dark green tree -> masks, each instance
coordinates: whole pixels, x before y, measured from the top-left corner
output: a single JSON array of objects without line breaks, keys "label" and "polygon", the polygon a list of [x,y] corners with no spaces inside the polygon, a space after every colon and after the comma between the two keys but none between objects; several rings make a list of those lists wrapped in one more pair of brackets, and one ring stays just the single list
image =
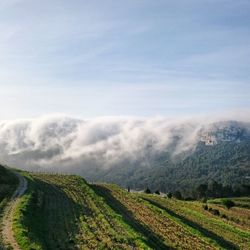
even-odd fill
[{"label": "dark green tree", "polygon": [[234,205],[235,207],[235,204],[232,200],[228,199],[224,200],[223,201],[223,205],[227,207],[227,209],[229,209],[233,207]]},{"label": "dark green tree", "polygon": [[208,185],[206,184],[200,184],[196,189],[198,199],[206,198],[207,196]]},{"label": "dark green tree", "polygon": [[183,199],[182,195],[180,191],[176,191],[173,193],[173,197],[179,200],[182,200]]},{"label": "dark green tree", "polygon": [[167,195],[167,197],[171,199],[173,195],[170,191]]},{"label": "dark green tree", "polygon": [[158,189],[157,191],[156,189],[155,194],[160,195],[160,191]]},{"label": "dark green tree", "polygon": [[144,193],[149,194],[151,194],[151,190],[147,187],[144,192]]}]

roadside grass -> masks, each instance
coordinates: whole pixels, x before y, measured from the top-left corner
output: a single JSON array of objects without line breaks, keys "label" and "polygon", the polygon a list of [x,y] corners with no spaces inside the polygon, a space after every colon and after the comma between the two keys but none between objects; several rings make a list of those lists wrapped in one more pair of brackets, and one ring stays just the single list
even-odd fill
[{"label": "roadside grass", "polygon": [[44,244],[35,236],[37,231],[39,230],[39,226],[42,222],[40,218],[33,209],[32,202],[34,195],[36,191],[36,186],[32,177],[26,172],[19,172],[26,178],[28,182],[28,188],[25,193],[20,199],[14,211],[13,224],[13,229],[16,240],[18,244],[23,250],[34,249],[40,250],[45,248]]},{"label": "roadside grass", "polygon": [[3,166],[0,165],[0,249],[4,249],[4,245],[3,247],[2,242],[3,241],[1,232],[2,228],[2,223],[1,223],[3,216],[3,212],[10,199],[14,192],[18,184],[18,180],[16,176],[8,169]]}]

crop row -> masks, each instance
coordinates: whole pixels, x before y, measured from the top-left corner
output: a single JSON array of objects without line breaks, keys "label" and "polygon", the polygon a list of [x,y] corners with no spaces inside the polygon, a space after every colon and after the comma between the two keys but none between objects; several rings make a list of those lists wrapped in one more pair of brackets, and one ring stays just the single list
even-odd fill
[{"label": "crop row", "polygon": [[[245,249],[250,249],[250,235],[249,228],[242,228],[242,226],[238,225],[227,220],[214,215],[206,211],[202,208],[202,204],[198,202],[192,202],[182,201],[174,199],[168,199],[153,195],[148,195],[140,194],[140,197],[145,198],[153,202],[156,206],[160,207],[173,214],[177,217],[182,218],[182,221],[188,223],[192,226],[196,227],[204,234],[210,237],[223,247],[232,249],[236,248]],[[239,208],[234,208],[230,211],[226,211],[225,208],[213,205],[213,209],[220,209],[221,213],[230,214],[235,217],[239,216],[243,216],[241,211],[238,215]]]},{"label": "crop row", "polygon": [[[70,239],[70,243],[76,248],[83,249],[143,249],[141,248],[148,249],[147,245],[143,241],[143,236],[121,220],[121,216],[113,211],[108,205],[103,202],[102,198],[98,197],[94,192],[82,178],[75,176],[45,175],[32,175],[36,181],[47,185],[52,193],[56,192],[57,198],[53,199],[48,198],[49,196],[45,194],[45,199],[49,199],[42,206],[50,211],[50,216],[47,220],[53,221],[47,223],[62,223],[64,224],[59,226],[67,232],[67,235],[58,235],[57,231],[55,236],[60,240],[63,239]],[[58,225],[49,225],[49,227],[58,228]],[[55,239],[50,238],[49,242],[51,242]],[[61,192],[61,196],[57,194]],[[62,201],[59,197],[62,197]],[[60,246],[61,248],[66,246]]]},{"label": "crop row", "polygon": [[115,200],[125,207],[128,213],[132,213],[135,220],[137,221],[146,228],[154,235],[158,238],[158,243],[161,242],[170,248],[181,249],[190,249],[192,245],[192,249],[215,249],[213,246],[203,239],[192,232],[188,230],[180,224],[175,221],[172,217],[167,215],[163,210],[151,205],[147,202],[136,195],[129,193],[114,185],[104,184],[100,185],[95,185],[96,187],[103,196],[108,195],[108,191],[113,196]]}]

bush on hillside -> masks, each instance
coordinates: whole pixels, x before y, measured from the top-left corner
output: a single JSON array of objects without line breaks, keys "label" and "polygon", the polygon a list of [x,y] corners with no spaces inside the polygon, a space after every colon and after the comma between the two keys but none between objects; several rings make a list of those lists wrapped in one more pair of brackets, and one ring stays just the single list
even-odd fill
[{"label": "bush on hillside", "polygon": [[177,191],[173,193],[173,197],[179,200],[182,200],[183,199],[182,195],[180,191]]},{"label": "bush on hillside", "polygon": [[151,190],[147,187],[144,192],[144,193],[149,194],[151,194]]},{"label": "bush on hillside", "polygon": [[167,197],[171,199],[173,195],[172,194],[171,192],[167,194]]},{"label": "bush on hillside", "polygon": [[205,205],[203,205],[203,209],[206,210],[208,210],[208,208],[207,204]]},{"label": "bush on hillside", "polygon": [[231,200],[228,199],[224,200],[222,202],[225,207],[227,207],[227,209],[229,209],[233,207],[234,205],[235,207],[235,203]]}]

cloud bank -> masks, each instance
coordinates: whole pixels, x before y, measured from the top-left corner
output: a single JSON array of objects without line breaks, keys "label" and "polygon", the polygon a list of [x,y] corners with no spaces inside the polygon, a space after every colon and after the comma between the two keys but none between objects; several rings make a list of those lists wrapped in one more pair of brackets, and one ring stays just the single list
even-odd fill
[{"label": "cloud bank", "polygon": [[200,139],[200,133],[201,129],[209,125],[209,121],[194,120],[183,120],[160,118],[148,118],[144,119],[130,118],[98,118],[87,120],[75,119],[63,116],[48,116],[35,119],[26,120],[4,121],[0,122],[0,161],[6,164],[30,170],[72,171],[75,172],[99,169],[108,169],[120,165],[121,163],[128,162],[146,161],[147,158],[164,152],[170,152],[173,156],[183,152],[187,152],[194,149]]}]

